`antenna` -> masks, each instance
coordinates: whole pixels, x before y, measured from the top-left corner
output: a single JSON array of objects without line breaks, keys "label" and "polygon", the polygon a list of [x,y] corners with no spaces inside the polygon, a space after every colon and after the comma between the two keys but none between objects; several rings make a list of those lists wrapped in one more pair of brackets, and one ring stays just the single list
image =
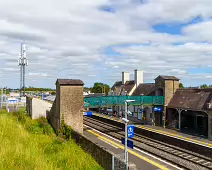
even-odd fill
[{"label": "antenna", "polygon": [[22,43],[21,46],[21,50],[20,57],[18,61],[18,65],[20,66],[20,95],[21,97],[21,92],[24,91],[23,95],[25,96],[25,67],[28,66],[28,61],[26,57],[26,52],[25,43]]}]

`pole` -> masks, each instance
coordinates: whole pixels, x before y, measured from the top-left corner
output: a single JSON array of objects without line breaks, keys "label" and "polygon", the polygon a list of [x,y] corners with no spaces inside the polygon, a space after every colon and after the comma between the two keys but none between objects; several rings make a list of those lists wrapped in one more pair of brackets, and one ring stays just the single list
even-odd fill
[{"label": "pole", "polygon": [[[126,135],[128,135],[127,132],[127,122],[125,122],[125,156],[126,170],[128,170],[128,154],[127,141],[128,136]],[[125,117],[127,121],[127,102],[125,102]]]},{"label": "pole", "polygon": [[[21,97],[22,85],[22,75],[23,69],[21,64],[20,69],[20,95]],[[21,62],[22,60],[22,55],[21,57]]]},{"label": "pole", "polygon": [[24,91],[23,95],[25,96],[25,65],[23,65],[23,91]]}]

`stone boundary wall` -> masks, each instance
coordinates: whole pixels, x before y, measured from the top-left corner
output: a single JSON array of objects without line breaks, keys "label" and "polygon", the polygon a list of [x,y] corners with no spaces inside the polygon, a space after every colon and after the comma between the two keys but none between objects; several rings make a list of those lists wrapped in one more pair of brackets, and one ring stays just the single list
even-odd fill
[{"label": "stone boundary wall", "polygon": [[57,107],[56,103],[56,99],[55,99],[52,105],[51,109],[46,111],[46,117],[48,121],[54,129],[55,130],[61,129],[60,128],[60,116],[61,115],[57,114],[56,106]]},{"label": "stone boundary wall", "polygon": [[42,117],[46,117],[46,111],[51,109],[52,105],[52,104],[46,101],[32,97],[33,96],[26,96],[26,108],[27,112],[30,116],[32,119],[36,119]]},{"label": "stone boundary wall", "polygon": [[[112,168],[112,158],[114,154],[105,148],[104,148],[98,144],[94,143],[86,137],[85,136],[73,131],[71,133],[71,138],[80,146],[81,146],[83,150],[91,154],[91,155],[99,164],[101,166],[106,170],[111,170]],[[135,164],[129,163],[129,170],[136,170],[136,168]],[[124,160],[120,160],[120,161],[123,167],[125,165]]]},{"label": "stone boundary wall", "polygon": [[[186,150],[203,155],[210,158],[212,157],[212,149],[207,147],[202,146],[197,144],[185,141],[175,138],[161,134],[150,131],[143,129],[135,127],[135,133],[140,134],[147,137],[163,142],[174,146],[179,147]],[[100,117],[94,115],[92,116],[96,118],[94,119],[100,120],[107,123],[112,124],[112,125],[120,127],[124,129],[125,126],[124,123],[118,122],[111,120]]]}]

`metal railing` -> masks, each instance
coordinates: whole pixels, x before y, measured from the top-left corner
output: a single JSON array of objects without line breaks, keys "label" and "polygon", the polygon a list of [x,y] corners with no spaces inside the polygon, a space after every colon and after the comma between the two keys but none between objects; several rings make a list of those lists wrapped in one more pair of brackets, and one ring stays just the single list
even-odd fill
[{"label": "metal railing", "polygon": [[112,156],[112,168],[110,169],[115,170],[126,170],[126,165],[124,161],[124,153],[120,154],[117,154]]}]

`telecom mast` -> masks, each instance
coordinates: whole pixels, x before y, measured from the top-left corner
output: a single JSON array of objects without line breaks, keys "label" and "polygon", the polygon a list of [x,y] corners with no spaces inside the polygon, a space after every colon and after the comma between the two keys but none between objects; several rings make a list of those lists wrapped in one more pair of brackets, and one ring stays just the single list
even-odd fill
[{"label": "telecom mast", "polygon": [[23,90],[23,94],[25,97],[25,66],[28,66],[28,61],[26,57],[26,54],[25,45],[23,42],[21,45],[21,52],[20,57],[18,61],[18,65],[20,66],[20,97],[22,93]]}]

